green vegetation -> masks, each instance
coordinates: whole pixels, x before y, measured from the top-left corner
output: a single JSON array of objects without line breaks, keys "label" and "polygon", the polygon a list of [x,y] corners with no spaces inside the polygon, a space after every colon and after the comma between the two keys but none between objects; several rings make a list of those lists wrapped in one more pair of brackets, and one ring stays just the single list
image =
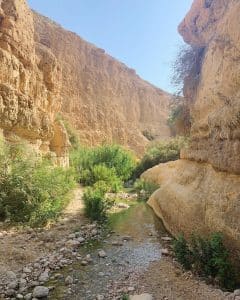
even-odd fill
[{"label": "green vegetation", "polygon": [[105,194],[108,192],[113,192],[115,193],[119,191],[123,188],[123,183],[130,178],[135,166],[135,161],[133,155],[118,145],[103,145],[93,148],[79,148],[71,153],[71,163],[75,168],[77,175],[77,180],[82,184],[88,187],[84,194],[85,212],[86,216],[93,220],[102,221],[106,219],[108,210],[114,204],[108,199],[107,199]]},{"label": "green vegetation", "polygon": [[134,184],[134,189],[137,191],[139,199],[145,200],[145,201],[149,199],[149,198],[153,193],[155,191],[159,188],[159,184],[158,186],[157,184],[148,182],[142,179],[137,179]]},{"label": "green vegetation", "polygon": [[[85,185],[91,185],[94,181],[94,177],[93,172],[94,168],[98,165],[103,165],[107,168],[113,170],[118,178],[123,182],[127,180],[131,177],[133,170],[135,166],[135,160],[132,154],[128,151],[117,145],[104,145],[93,148],[80,148],[76,151],[71,154],[71,161],[76,170],[79,175],[79,181]],[[92,178],[89,180],[89,176]],[[89,174],[84,174],[87,172]]]},{"label": "green vegetation", "polygon": [[149,130],[145,130],[141,133],[150,141],[154,140],[154,136]]},{"label": "green vegetation", "polygon": [[178,137],[164,141],[156,142],[150,145],[145,154],[137,166],[134,173],[134,177],[137,178],[146,170],[156,165],[170,161],[176,160],[180,158],[180,149],[187,146],[187,139],[183,137]]},{"label": "green vegetation", "polygon": [[126,295],[126,294],[122,296],[122,300],[129,300],[130,299],[128,295]]},{"label": "green vegetation", "polygon": [[179,263],[183,265],[184,268],[188,270],[192,270],[198,274],[207,278],[211,278],[221,286],[229,290],[233,290],[236,285],[236,281],[235,272],[229,258],[229,253],[224,245],[223,241],[223,237],[221,233],[213,233],[208,240],[201,237],[194,235],[192,237],[189,246],[182,234],[174,242],[174,252]]},{"label": "green vegetation", "polygon": [[85,192],[84,191],[83,199],[85,207],[85,215],[92,220],[99,221],[105,221],[107,218],[107,211],[113,206],[114,202],[106,197],[105,195],[105,191],[102,187],[87,188]]},{"label": "green vegetation", "polygon": [[48,160],[41,160],[22,144],[10,146],[1,141],[0,150],[0,221],[8,220],[12,222],[26,223],[32,226],[42,225],[46,224],[48,220],[52,220],[58,216],[68,200],[67,195],[70,190],[74,187],[74,178],[72,169],[65,170],[59,167],[53,167]]},{"label": "green vegetation", "polygon": [[191,120],[189,107],[183,97],[175,97],[171,104],[170,109],[170,114],[167,122],[173,136],[180,135],[184,136],[188,136],[190,131],[191,124]]},{"label": "green vegetation", "polygon": [[202,62],[204,57],[204,48],[195,47],[187,46],[186,45],[181,48],[180,49],[173,64],[173,68],[172,82],[178,89],[178,94],[182,93],[183,86],[186,80],[190,80],[192,85],[192,88],[196,87],[199,81],[202,66]]}]

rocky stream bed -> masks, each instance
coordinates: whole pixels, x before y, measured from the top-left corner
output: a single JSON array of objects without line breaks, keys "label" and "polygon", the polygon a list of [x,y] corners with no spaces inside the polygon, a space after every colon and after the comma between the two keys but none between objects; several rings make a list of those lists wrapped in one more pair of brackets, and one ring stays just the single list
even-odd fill
[{"label": "rocky stream bed", "polygon": [[[130,205],[119,205],[120,209],[111,214],[109,222],[107,226],[85,223],[80,225],[77,229],[73,227],[57,238],[54,249],[26,264],[16,271],[9,270],[0,275],[0,299],[18,299],[35,300],[39,299],[62,300],[68,299],[75,300],[101,300],[128,299],[127,295],[132,299],[149,300],[153,299],[157,300],[194,299],[207,299],[211,300],[226,299],[239,299],[240,294],[238,290],[233,293],[227,293],[207,285],[199,279],[193,278],[192,274],[183,272],[171,257],[171,241],[160,220],[156,218],[152,211],[146,204],[136,200],[131,200]],[[36,235],[35,230],[29,230],[28,235]]]}]

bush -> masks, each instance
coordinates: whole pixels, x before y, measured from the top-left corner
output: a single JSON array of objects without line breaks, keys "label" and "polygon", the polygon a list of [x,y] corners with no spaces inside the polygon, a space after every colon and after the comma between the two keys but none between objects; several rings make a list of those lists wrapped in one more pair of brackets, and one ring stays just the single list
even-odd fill
[{"label": "bush", "polygon": [[223,237],[221,233],[213,233],[209,239],[204,239],[201,237],[194,235],[192,236],[190,245],[186,245],[188,244],[182,235],[174,242],[174,250],[177,260],[187,269],[191,269],[195,272],[199,274],[208,278],[212,278],[216,280],[221,286],[229,290],[233,290],[236,285],[236,281],[235,272],[229,258],[229,254],[223,242]]},{"label": "bush", "polygon": [[[133,156],[131,153],[117,145],[106,145],[93,148],[81,148],[71,154],[71,163],[76,169],[79,176],[79,181],[85,185],[90,185],[96,182],[98,180],[92,180],[94,177],[94,168],[99,165],[104,166],[110,170],[112,170],[108,172],[115,172],[114,176],[118,177],[122,181],[126,181],[132,174],[133,170],[135,166],[135,161]],[[103,172],[104,172],[103,167],[101,167]],[[103,180],[100,177],[99,180]]]},{"label": "bush", "polygon": [[197,85],[199,81],[204,53],[204,48],[194,47],[183,45],[185,46],[181,47],[173,64],[173,69],[172,82],[174,86],[178,88],[178,93],[181,93],[182,91],[183,86],[186,80],[191,80],[193,86],[197,86]]},{"label": "bush", "polygon": [[173,136],[180,135],[185,136],[189,135],[191,126],[191,122],[190,111],[189,107],[186,102],[184,98],[180,97],[175,97],[170,106],[170,114],[168,119],[167,122]]},{"label": "bush", "polygon": [[66,195],[74,186],[74,177],[71,169],[65,170],[59,167],[54,168],[49,161],[42,161],[38,158],[23,145],[13,146],[8,146],[1,141],[0,170],[0,219],[3,221],[7,219],[12,222],[27,223],[32,226],[43,225],[50,219],[56,218],[60,213],[67,201]]},{"label": "bush", "polygon": [[157,184],[148,182],[142,179],[137,179],[134,184],[134,188],[137,192],[140,199],[144,200],[148,200],[148,199],[153,193],[155,191],[159,188],[159,184],[158,186]]},{"label": "bush", "polygon": [[183,137],[177,137],[166,141],[162,141],[154,143],[148,148],[145,154],[142,159],[138,164],[134,172],[134,177],[137,178],[145,171],[150,168],[161,163],[164,163],[170,161],[176,160],[180,158],[180,150],[187,145],[187,139]]},{"label": "bush", "polygon": [[97,221],[105,221],[107,218],[107,211],[112,207],[113,203],[113,201],[109,199],[105,198],[105,190],[98,187],[96,188],[87,188],[85,192],[84,191],[83,199],[85,206],[85,215],[92,220]]},{"label": "bush", "polygon": [[191,268],[192,261],[191,252],[183,235],[181,235],[174,241],[173,245],[173,249],[177,260],[186,270],[190,270]]}]

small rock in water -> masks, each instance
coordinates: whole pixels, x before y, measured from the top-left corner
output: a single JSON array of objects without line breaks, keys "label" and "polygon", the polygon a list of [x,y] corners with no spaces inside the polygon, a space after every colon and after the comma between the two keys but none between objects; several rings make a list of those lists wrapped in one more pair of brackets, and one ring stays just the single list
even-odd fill
[{"label": "small rock in water", "polygon": [[17,294],[16,298],[19,299],[24,299],[23,295],[21,294]]},{"label": "small rock in water", "polygon": [[68,285],[69,285],[73,284],[74,280],[71,276],[67,276],[65,280],[65,284]]},{"label": "small rock in water", "polygon": [[128,204],[122,203],[118,203],[117,206],[119,208],[128,209],[130,206]]},{"label": "small rock in water", "polygon": [[104,250],[100,250],[98,253],[98,255],[100,258],[104,258],[108,256],[107,255],[105,251]]},{"label": "small rock in water", "polygon": [[169,253],[168,249],[161,249],[161,254],[167,256],[169,255]]},{"label": "small rock in water", "polygon": [[37,299],[41,298],[40,299],[48,296],[49,293],[49,289],[46,287],[42,286],[38,286],[34,288],[33,293],[33,298],[37,298]]},{"label": "small rock in water", "polygon": [[124,241],[128,241],[132,240],[132,237],[130,236],[123,236],[122,239]]},{"label": "small rock in water", "polygon": [[130,296],[130,300],[153,300],[153,299],[152,295],[148,294],[140,294],[142,295],[138,295]]},{"label": "small rock in water", "polygon": [[114,246],[123,246],[123,243],[120,241],[113,241],[112,244]]},{"label": "small rock in water", "polygon": [[90,254],[88,254],[87,256],[86,254],[85,260],[88,262],[92,262],[94,260],[92,259]]},{"label": "small rock in water", "polygon": [[132,292],[136,289],[134,287],[128,287],[128,292]]},{"label": "small rock in water", "polygon": [[82,261],[81,262],[82,267],[83,266],[87,266],[88,265],[88,261],[84,260]]},{"label": "small rock in water", "polygon": [[104,296],[102,295],[97,295],[96,300],[104,300]]}]

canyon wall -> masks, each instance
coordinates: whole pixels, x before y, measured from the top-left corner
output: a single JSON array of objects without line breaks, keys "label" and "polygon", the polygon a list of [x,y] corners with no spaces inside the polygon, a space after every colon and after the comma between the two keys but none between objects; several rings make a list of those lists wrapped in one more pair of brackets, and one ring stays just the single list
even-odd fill
[{"label": "canyon wall", "polygon": [[54,53],[62,67],[62,83],[60,92],[62,104],[61,113],[66,120],[76,129],[80,138],[80,142],[90,145],[94,145],[103,142],[115,142],[129,147],[139,154],[143,153],[145,147],[148,141],[144,134],[148,134],[156,138],[162,138],[169,137],[170,133],[166,121],[168,117],[170,95],[144,81],[136,74],[134,70],[129,68],[109,55],[102,49],[98,48],[82,39],[74,33],[67,31],[47,18],[34,12],[35,40]]},{"label": "canyon wall", "polygon": [[[50,154],[60,165],[68,165],[68,152],[69,144],[67,134],[62,124],[55,121],[55,115],[61,106],[59,99],[61,76],[61,71],[60,66],[55,56],[50,50],[34,40],[34,25],[32,13],[24,0],[1,0],[0,3],[0,130],[7,140],[13,142],[18,142],[18,139],[24,140],[37,151]],[[55,141],[62,137],[61,143],[57,145]]]},{"label": "canyon wall", "polygon": [[170,135],[167,121],[170,95],[144,81],[132,70],[108,55],[104,51],[85,41],[75,34],[65,30],[49,19],[31,11],[25,0],[0,0],[0,132],[9,142],[16,142],[20,139],[25,141],[40,153],[48,154],[52,157],[61,165],[68,165],[68,153],[70,145],[67,133],[61,118],[65,119],[78,133],[81,144],[94,145],[103,142],[116,142],[128,147],[140,155],[149,141],[146,136],[150,135],[155,138],[164,138]]},{"label": "canyon wall", "polygon": [[[178,28],[185,41],[193,47],[203,49],[203,57],[200,74],[195,92],[190,97],[193,101],[191,110],[192,120],[190,146],[186,149],[182,149],[181,160],[161,165],[149,170],[142,176],[146,179],[154,181],[160,184],[160,189],[156,191],[150,199],[149,203],[163,220],[168,229],[175,235],[183,231],[188,236],[194,231],[204,234],[214,231],[222,231],[233,250],[239,254],[240,246],[240,222],[239,218],[240,208],[240,25],[240,2],[236,0],[195,0],[189,12]],[[184,91],[189,94],[191,90],[187,88],[191,85],[189,78],[185,83]]]}]

